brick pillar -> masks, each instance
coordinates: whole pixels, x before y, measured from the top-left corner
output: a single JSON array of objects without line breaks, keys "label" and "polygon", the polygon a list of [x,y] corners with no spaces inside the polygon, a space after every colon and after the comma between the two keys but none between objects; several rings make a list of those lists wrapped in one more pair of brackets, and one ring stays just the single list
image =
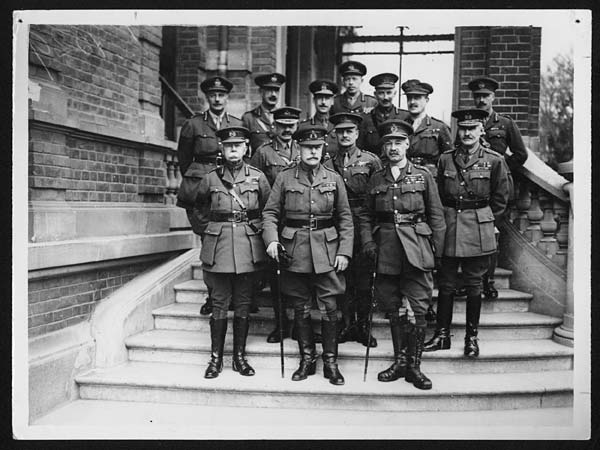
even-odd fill
[{"label": "brick pillar", "polygon": [[496,93],[494,108],[498,113],[509,115],[517,124],[527,145],[533,149],[537,149],[538,135],[541,31],[541,27],[457,27],[456,34],[454,108],[465,108],[473,106],[472,97],[467,85],[472,78],[479,76],[490,76],[499,82],[500,86]]},{"label": "brick pillar", "polygon": [[160,51],[162,44],[162,30],[160,26],[140,26],[138,29],[139,34],[138,38],[141,46],[140,59],[139,88],[138,87],[140,105],[139,120],[139,133],[144,136],[159,139],[164,139],[164,122],[160,114],[161,100],[161,87],[160,80],[158,76],[160,61]]}]

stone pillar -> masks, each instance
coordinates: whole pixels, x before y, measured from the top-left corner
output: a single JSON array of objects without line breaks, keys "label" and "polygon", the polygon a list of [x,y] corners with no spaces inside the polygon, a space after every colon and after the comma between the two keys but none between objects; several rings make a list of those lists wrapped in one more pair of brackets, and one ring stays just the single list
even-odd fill
[{"label": "stone pillar", "polygon": [[[568,238],[567,275],[567,279],[565,309],[563,316],[563,323],[554,330],[553,340],[567,346],[573,347],[574,343],[574,300],[573,285],[574,273],[573,269],[574,255],[574,226],[569,225]],[[559,164],[559,172],[571,181],[562,188],[568,193],[570,199],[574,198],[573,197],[573,160]],[[573,205],[570,201],[569,208],[569,221],[571,225],[573,224]]]}]

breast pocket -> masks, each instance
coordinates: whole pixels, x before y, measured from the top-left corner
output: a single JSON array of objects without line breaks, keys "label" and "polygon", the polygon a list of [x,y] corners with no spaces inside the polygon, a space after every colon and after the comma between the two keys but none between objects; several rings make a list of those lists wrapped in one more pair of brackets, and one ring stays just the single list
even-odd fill
[{"label": "breast pocket", "polygon": [[220,210],[231,211],[232,209],[231,199],[229,193],[224,187],[220,186],[210,186],[211,206],[211,210]]},{"label": "breast pocket", "polygon": [[499,151],[503,154],[506,150],[507,146],[507,133],[505,129],[498,129],[496,130],[488,131],[486,134],[486,138],[494,150]]},{"label": "breast pocket", "polygon": [[349,183],[356,194],[363,193],[368,182],[370,174],[370,170],[368,166],[356,166],[351,168]]},{"label": "breast pocket", "polygon": [[240,185],[240,191],[241,195],[240,196],[245,203],[246,208],[251,209],[258,209],[259,201],[259,188],[258,184],[243,183],[245,184]]},{"label": "breast pocket", "polygon": [[319,186],[317,190],[318,194],[316,194],[317,198],[315,202],[315,205],[317,209],[317,212],[326,213],[331,212],[334,207],[335,198],[336,186]]},{"label": "breast pocket", "polygon": [[484,197],[488,197],[490,192],[490,170],[471,170],[469,173],[469,177],[473,191],[479,196]]},{"label": "breast pocket", "polygon": [[285,210],[291,212],[297,212],[302,211],[307,208],[303,206],[304,202],[303,199],[305,188],[298,186],[294,186],[290,187],[285,187]]},{"label": "breast pocket", "polygon": [[456,181],[457,173],[454,171],[448,170],[444,170],[442,176],[444,191],[447,195],[451,196],[455,196],[457,193],[457,185]]},{"label": "breast pocket", "polygon": [[195,146],[197,154],[202,154],[213,153],[218,147],[219,142],[216,137],[217,136],[206,134],[199,134],[195,136]]},{"label": "breast pocket", "polygon": [[424,210],[424,201],[423,196],[425,189],[425,183],[408,183],[401,185],[401,204],[397,209],[405,211],[415,212]]},{"label": "breast pocket", "polygon": [[388,186],[378,186],[371,190],[370,194],[374,197],[375,203],[375,211],[387,211],[393,209],[388,196]]}]

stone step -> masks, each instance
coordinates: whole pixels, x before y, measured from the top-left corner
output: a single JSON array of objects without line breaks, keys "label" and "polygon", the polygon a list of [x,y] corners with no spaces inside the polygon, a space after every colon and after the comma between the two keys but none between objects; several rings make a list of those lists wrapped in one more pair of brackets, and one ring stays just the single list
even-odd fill
[{"label": "stone step", "polygon": [[[480,341],[481,355],[476,360],[463,357],[463,340],[457,339],[451,349],[423,354],[423,372],[430,373],[498,373],[561,370],[568,370],[572,369],[573,349],[559,344],[549,339],[520,340],[516,346],[513,340],[500,340]],[[125,342],[129,352],[129,359],[133,361],[157,362],[206,365],[210,357],[210,334],[194,331],[164,330],[151,330],[127,338]],[[257,371],[264,368],[275,369],[280,367],[280,345],[267,343],[264,336],[249,335],[247,342],[246,351],[249,362]],[[338,348],[340,371],[359,370],[364,367],[365,347],[355,341],[340,344]],[[369,364],[369,371],[376,373],[389,367],[393,359],[392,341],[388,338],[379,340],[378,346],[370,349]],[[296,367],[298,363],[298,347],[296,342],[290,339],[284,339],[284,365],[288,368]],[[230,368],[232,349],[232,330],[229,328],[226,338],[224,364]],[[321,353],[321,345],[317,344],[317,352]]]},{"label": "stone step", "polygon": [[[94,400],[76,400],[60,406],[48,414],[34,421],[33,426],[53,427],[52,431],[54,439],[153,439],[171,439],[175,436],[180,439],[306,439],[307,427],[321,427],[332,419],[332,411],[312,409],[308,415],[307,410],[253,407],[190,405],[159,403]],[[431,423],[445,425],[445,430],[440,427],[436,428],[436,439],[450,438],[454,427],[469,424],[468,432],[480,438],[497,436],[498,426],[514,428],[515,424],[532,427],[529,433],[538,431],[537,439],[564,439],[564,425],[573,422],[573,407],[559,407],[554,408],[533,408],[516,410],[395,412],[383,411],[344,411],[342,427],[332,427],[327,433],[327,438],[352,439],[426,439],[431,433]],[[317,431],[316,437],[326,437]],[[532,439],[537,437],[529,434],[527,438]],[[231,428],[231,423],[241,424]]]},{"label": "stone step", "polygon": [[[479,337],[486,340],[503,339],[517,340],[526,339],[546,339],[551,338],[554,328],[562,323],[562,319],[530,312],[497,312],[493,313],[482,313],[479,328]],[[200,315],[198,304],[190,303],[174,303],[157,309],[153,311],[156,329],[183,330],[209,332],[208,316]],[[260,308],[259,312],[251,315],[250,326],[250,334],[257,335],[267,335],[273,330],[275,323],[272,308]],[[376,312],[373,319],[373,335],[378,339],[386,339],[389,335],[389,321],[385,319],[382,313]],[[465,322],[465,314],[456,314],[453,318],[452,333],[459,342],[463,337]],[[319,311],[312,310],[313,325],[318,326],[320,315]],[[229,318],[233,316],[233,312],[229,312]],[[287,316],[292,317],[290,309]],[[429,334],[433,333],[430,328]]]},{"label": "stone step", "polygon": [[[508,289],[510,286],[510,276],[512,275],[512,271],[507,269],[497,267],[495,271],[495,285],[497,289]],[[202,262],[193,262],[192,265],[192,278],[198,280],[203,280],[202,266]],[[459,277],[462,277],[461,272],[459,269]],[[434,281],[435,283],[435,276]]]},{"label": "stone step", "polygon": [[81,399],[157,402],[245,407],[285,408],[381,411],[454,411],[562,407],[572,405],[572,371],[529,372],[518,374],[437,374],[432,389],[427,391],[419,390],[402,379],[391,383],[377,382],[375,372],[370,372],[365,383],[362,377],[362,370],[345,373],[346,385],[333,387],[322,375],[321,371],[301,382],[290,381],[293,368],[288,369],[283,379],[278,369],[264,369],[254,377],[242,377],[226,366],[217,379],[203,379],[204,368],[196,365],[138,362],[128,362],[117,367],[94,369],[76,377]]},{"label": "stone step", "polygon": [[[484,298],[482,305],[482,312],[524,312],[529,310],[529,304],[533,297],[533,295],[510,289],[500,289],[498,298],[492,300]],[[176,294],[175,298],[177,303],[194,303],[199,305],[205,303],[207,292],[203,280],[188,280],[174,286]],[[270,289],[267,287],[257,294],[256,301],[257,305],[262,308],[270,308],[272,301],[270,295]],[[466,308],[466,297],[455,297],[454,312],[464,312]],[[438,292],[436,288],[433,291],[433,299],[436,303]]]}]

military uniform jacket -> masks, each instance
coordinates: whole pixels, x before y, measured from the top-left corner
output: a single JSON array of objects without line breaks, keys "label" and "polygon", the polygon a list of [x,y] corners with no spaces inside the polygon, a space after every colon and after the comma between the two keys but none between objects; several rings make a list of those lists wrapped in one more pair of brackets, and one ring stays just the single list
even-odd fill
[{"label": "military uniform jacket", "polygon": [[[494,234],[494,221],[500,217],[506,210],[509,193],[509,182],[507,166],[502,156],[489,148],[482,145],[477,151],[470,156],[466,164],[461,156],[456,156],[459,146],[454,150],[443,152],[438,162],[438,187],[442,202],[456,203],[457,200],[471,200],[480,199],[487,200],[490,205],[475,209],[457,209],[451,206],[444,205],[444,211],[447,228],[443,255],[451,257],[469,257],[485,255],[496,251],[496,242]],[[466,182],[463,182],[458,170]],[[474,195],[470,195],[470,189]]]},{"label": "military uniform jacket", "polygon": [[273,139],[275,135],[275,123],[268,117],[264,108],[261,104],[255,108],[245,113],[242,117],[243,126],[247,128],[250,132],[250,145],[253,154],[257,148]]},{"label": "military uniform jacket", "polygon": [[[507,116],[499,114],[492,110],[484,126],[485,132],[485,138],[493,150],[505,156],[509,167],[512,170],[523,165],[528,156],[521,134],[513,120]],[[506,148],[510,148],[512,155],[505,155]]]},{"label": "military uniform jacket", "polygon": [[371,152],[360,150],[355,146],[348,152],[349,158],[346,164],[344,162],[344,155],[338,153],[329,160],[325,162],[325,166],[336,171],[342,177],[345,184],[349,200],[350,206],[353,212],[361,206],[364,200],[367,190],[368,181],[372,174],[382,168],[381,160]]},{"label": "military uniform jacket", "polygon": [[339,94],[334,97],[334,102],[330,112],[332,115],[337,113],[346,112],[357,113],[359,114],[368,112],[378,104],[375,97],[360,92],[355,102],[351,104],[348,99],[349,98],[345,93]]},{"label": "military uniform jacket", "polygon": [[336,154],[338,145],[337,138],[333,125],[328,119],[328,116],[322,117],[320,121],[316,115],[301,122],[302,123],[310,122],[313,125],[317,124],[322,126],[328,130],[327,134],[325,137],[326,146],[324,147],[324,151],[327,155],[332,156]]},{"label": "military uniform jacket", "polygon": [[[215,157],[221,150],[221,144],[215,133],[218,129],[208,111],[196,115],[185,121],[181,129],[177,152],[180,169],[182,174],[186,175],[187,170],[195,159],[200,159],[204,157]],[[220,128],[231,126],[242,126],[241,120],[225,112]],[[214,169],[214,164],[199,162],[199,167],[206,166],[203,175]]]},{"label": "military uniform jacket", "polygon": [[[318,166],[313,183],[309,181],[307,172],[301,168],[300,164],[280,172],[273,186],[271,194],[263,211],[263,238],[266,246],[275,241],[281,242],[292,259],[291,264],[286,270],[301,273],[325,273],[334,270],[335,257],[341,254],[351,259],[354,235],[352,216],[343,180],[337,173],[321,165]],[[306,219],[334,219],[335,226],[319,229],[297,228],[286,225],[286,219]]]},{"label": "military uniform jacket", "polygon": [[300,160],[298,144],[294,140],[290,141],[290,153],[289,157],[284,154],[283,144],[276,138],[271,141],[260,146],[253,155],[250,161],[251,165],[264,172],[270,185],[273,185],[277,176],[282,170],[295,164]]},{"label": "military uniform jacket", "polygon": [[[434,118],[426,115],[422,120],[419,126],[410,137],[410,146],[406,155],[411,159],[416,157],[423,158],[424,161],[417,163],[425,166],[430,169],[435,177],[435,170],[440,154],[445,151],[453,149],[453,146],[449,127],[443,122]],[[412,118],[406,121],[412,125]]]},{"label": "military uniform jacket", "polygon": [[381,157],[381,152],[380,137],[377,130],[380,124],[387,120],[395,119],[406,120],[411,116],[408,111],[393,106],[389,111],[384,111],[381,107],[377,106],[368,113],[362,113],[363,120],[361,123],[359,130],[359,137],[356,144],[359,148],[369,151]]},{"label": "military uniform jacket", "polygon": [[[443,251],[446,228],[443,211],[435,181],[431,173],[424,167],[410,162],[401,170],[399,178],[394,180],[389,164],[373,175],[368,183],[366,200],[358,212],[361,240],[365,243],[375,240],[378,245],[378,273],[394,275],[400,274],[402,270],[399,255],[405,253],[409,264],[422,271],[432,271],[435,265],[435,256],[441,257]],[[414,213],[424,215],[425,220],[412,224],[397,224],[378,220],[378,213],[397,214],[407,214]]]},{"label": "military uniform jacket", "polygon": [[202,233],[203,240],[200,257],[205,271],[224,273],[246,273],[261,270],[261,264],[268,259],[261,236],[261,223],[260,214],[254,219],[244,222],[221,221],[211,220],[213,214],[224,214],[244,210],[229,192],[227,186],[232,188],[244,204],[247,211],[261,210],[270,194],[270,186],[264,174],[259,170],[244,163],[234,178],[229,169],[220,166],[207,174],[201,181],[195,207],[200,211],[199,219],[204,229]]}]

